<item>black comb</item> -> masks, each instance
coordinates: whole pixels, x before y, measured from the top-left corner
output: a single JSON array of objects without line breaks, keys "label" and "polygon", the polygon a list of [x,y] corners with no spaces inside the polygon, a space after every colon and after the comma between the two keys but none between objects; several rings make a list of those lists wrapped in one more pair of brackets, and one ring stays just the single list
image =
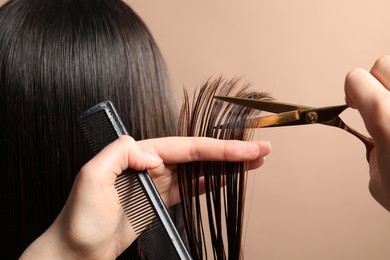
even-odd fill
[{"label": "black comb", "polygon": [[[140,172],[129,169],[118,176],[115,183],[115,187],[118,192],[120,202],[129,221],[137,235],[142,250],[148,259],[191,259],[189,254],[168,213],[167,209],[151,179],[147,171]],[[112,103],[108,100],[100,103],[89,109],[82,114],[79,119],[79,124],[85,136],[90,147],[95,154],[122,135],[129,135],[114,107]]]}]

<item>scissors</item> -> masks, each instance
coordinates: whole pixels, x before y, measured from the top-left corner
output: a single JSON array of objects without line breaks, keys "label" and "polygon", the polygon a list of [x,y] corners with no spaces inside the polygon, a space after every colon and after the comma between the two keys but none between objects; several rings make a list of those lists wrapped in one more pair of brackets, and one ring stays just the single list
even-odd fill
[{"label": "scissors", "polygon": [[320,123],[321,124],[340,128],[350,133],[358,138],[365,144],[367,162],[370,158],[370,151],[375,147],[373,139],[362,134],[351,128],[343,122],[343,121],[339,116],[344,110],[348,108],[348,105],[331,106],[323,107],[312,107],[280,102],[272,100],[261,100],[228,96],[214,96],[214,98],[231,103],[268,112],[276,113],[275,114],[262,117],[253,118],[248,120],[256,120],[253,128],[274,127],[312,124]]}]

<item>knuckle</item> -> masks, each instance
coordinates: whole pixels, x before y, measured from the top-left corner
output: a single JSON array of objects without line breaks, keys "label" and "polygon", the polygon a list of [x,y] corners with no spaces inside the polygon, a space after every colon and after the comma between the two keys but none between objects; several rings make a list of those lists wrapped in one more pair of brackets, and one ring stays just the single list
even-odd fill
[{"label": "knuckle", "polygon": [[88,180],[96,176],[96,170],[94,166],[90,163],[86,163],[88,164],[83,165],[79,171],[78,175],[80,179]]},{"label": "knuckle", "polygon": [[194,138],[189,141],[189,156],[191,161],[195,161],[198,160],[199,154],[199,142],[197,138]]}]

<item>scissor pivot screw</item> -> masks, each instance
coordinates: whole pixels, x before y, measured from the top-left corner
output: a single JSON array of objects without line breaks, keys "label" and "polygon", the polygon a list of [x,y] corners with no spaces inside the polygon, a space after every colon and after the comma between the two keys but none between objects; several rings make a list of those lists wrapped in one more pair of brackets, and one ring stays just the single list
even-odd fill
[{"label": "scissor pivot screw", "polygon": [[318,115],[315,111],[311,111],[311,112],[306,113],[305,118],[306,122],[310,124],[313,124],[317,122],[318,120]]}]

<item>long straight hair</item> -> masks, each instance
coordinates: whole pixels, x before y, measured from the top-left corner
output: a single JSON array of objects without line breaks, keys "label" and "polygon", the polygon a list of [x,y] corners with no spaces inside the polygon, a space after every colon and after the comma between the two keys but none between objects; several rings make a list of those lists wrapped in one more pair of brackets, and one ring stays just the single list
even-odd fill
[{"label": "long straight hair", "polygon": [[[212,259],[243,259],[242,248],[242,233],[244,214],[247,171],[245,162],[225,162],[221,161],[213,162],[202,161],[182,164],[178,166],[178,179],[185,230],[184,240],[188,243],[190,253],[194,259],[209,259],[208,249],[211,249]],[[224,139],[251,140],[253,132],[252,126],[256,121],[246,119],[258,116],[261,111],[230,104],[214,99],[214,95],[225,95],[257,99],[271,99],[270,95],[264,92],[250,91],[250,84],[241,84],[239,77],[228,80],[221,77],[208,80],[194,95],[191,101],[187,92],[184,93],[184,100],[179,119],[179,135],[188,136],[203,136]],[[202,189],[206,193],[201,196]]]},{"label": "long straight hair", "polygon": [[[113,102],[131,135],[136,139],[152,138],[177,134],[177,108],[172,96],[164,63],[155,41],[146,26],[134,11],[120,0],[11,0],[0,8],[0,144],[1,178],[0,200],[3,210],[1,216],[2,234],[6,239],[1,246],[0,254],[6,253],[6,259],[16,259],[26,247],[52,223],[65,203],[76,175],[80,168],[92,156],[77,124],[78,117],[83,111],[104,100],[109,99]],[[138,251],[129,249],[123,256]]]}]

